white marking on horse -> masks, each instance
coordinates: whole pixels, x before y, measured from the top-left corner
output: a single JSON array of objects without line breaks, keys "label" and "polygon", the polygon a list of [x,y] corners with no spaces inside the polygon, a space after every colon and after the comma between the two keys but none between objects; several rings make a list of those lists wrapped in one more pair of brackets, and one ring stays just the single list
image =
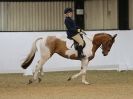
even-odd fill
[{"label": "white marking on horse", "polygon": [[83,36],[83,38],[86,43],[86,45],[84,49],[83,50],[84,55],[87,57],[91,56],[92,54],[92,49],[93,45],[91,39],[86,36]]}]

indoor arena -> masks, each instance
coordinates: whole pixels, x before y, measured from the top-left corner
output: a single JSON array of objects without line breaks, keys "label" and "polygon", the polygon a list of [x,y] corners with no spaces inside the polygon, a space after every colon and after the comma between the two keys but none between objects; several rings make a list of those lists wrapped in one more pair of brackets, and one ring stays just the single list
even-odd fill
[{"label": "indoor arena", "polygon": [[0,3],[0,99],[133,99],[133,55],[132,51],[133,51],[132,39],[133,35],[133,0],[1,0]]}]

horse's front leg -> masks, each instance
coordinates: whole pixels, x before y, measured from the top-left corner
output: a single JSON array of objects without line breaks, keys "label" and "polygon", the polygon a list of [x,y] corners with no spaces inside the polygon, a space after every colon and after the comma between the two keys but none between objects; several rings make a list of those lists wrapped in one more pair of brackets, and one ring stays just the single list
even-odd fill
[{"label": "horse's front leg", "polygon": [[82,75],[82,83],[88,85],[91,83],[87,82],[86,77],[86,73],[89,61],[88,60],[86,61],[87,60],[82,60],[81,63],[82,63],[81,67]]},{"label": "horse's front leg", "polygon": [[82,83],[87,85],[91,84],[86,80],[86,71],[83,75],[82,73]]},{"label": "horse's front leg", "polygon": [[90,83],[86,81],[86,74],[88,63],[88,59],[83,59],[81,62],[81,71],[78,73],[69,78],[68,81],[72,79],[74,79],[81,75],[82,75],[82,83],[87,84],[88,84]]},{"label": "horse's front leg", "polygon": [[42,66],[40,70],[40,75],[43,76],[44,75],[43,66]]}]

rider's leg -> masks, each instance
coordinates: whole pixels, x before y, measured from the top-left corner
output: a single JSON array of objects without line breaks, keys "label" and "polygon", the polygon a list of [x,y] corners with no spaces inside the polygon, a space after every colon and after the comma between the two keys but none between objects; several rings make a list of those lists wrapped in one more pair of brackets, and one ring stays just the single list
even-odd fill
[{"label": "rider's leg", "polygon": [[82,49],[83,51],[84,42],[80,35],[81,34],[78,34],[72,37],[76,42],[78,42],[79,45],[77,49],[78,51],[78,58],[83,58],[84,57],[83,53]]},{"label": "rider's leg", "polygon": [[83,46],[82,47],[84,46],[84,42],[80,35],[81,34],[78,34],[72,37],[77,43],[78,41],[79,46]]}]

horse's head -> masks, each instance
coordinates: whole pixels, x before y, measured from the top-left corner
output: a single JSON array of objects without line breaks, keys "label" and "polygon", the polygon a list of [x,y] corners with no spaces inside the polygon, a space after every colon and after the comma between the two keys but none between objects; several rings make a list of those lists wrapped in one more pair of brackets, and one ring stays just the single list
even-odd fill
[{"label": "horse's head", "polygon": [[118,34],[116,34],[112,36],[108,34],[107,33],[104,37],[103,35],[102,42],[102,52],[104,56],[107,56],[114,42],[117,35]]},{"label": "horse's head", "polygon": [[[95,52],[99,47],[102,49],[102,52],[104,56],[107,56],[114,42],[117,35],[118,34],[113,35],[113,36],[109,34],[105,33],[97,33],[99,34],[95,34],[93,41],[94,49],[93,47],[94,54]],[[100,46],[101,46],[102,47],[100,47]]]}]

